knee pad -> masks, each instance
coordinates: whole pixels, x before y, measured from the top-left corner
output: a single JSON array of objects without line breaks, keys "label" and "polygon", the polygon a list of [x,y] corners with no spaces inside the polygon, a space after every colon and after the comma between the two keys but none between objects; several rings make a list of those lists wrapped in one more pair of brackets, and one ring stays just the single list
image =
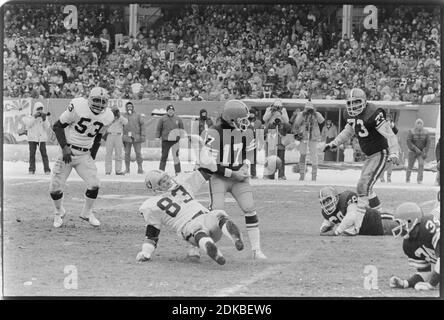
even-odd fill
[{"label": "knee pad", "polygon": [[85,193],[86,197],[93,199],[96,199],[98,195],[99,188],[97,187],[98,188],[91,189],[87,189],[87,191]]},{"label": "knee pad", "polygon": [[59,190],[59,191],[50,192],[50,195],[53,200],[60,200],[63,196],[63,192]]}]

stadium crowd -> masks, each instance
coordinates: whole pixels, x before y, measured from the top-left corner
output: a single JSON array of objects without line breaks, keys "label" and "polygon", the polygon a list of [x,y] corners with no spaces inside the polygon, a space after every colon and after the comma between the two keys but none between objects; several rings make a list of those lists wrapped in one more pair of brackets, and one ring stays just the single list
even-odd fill
[{"label": "stadium crowd", "polygon": [[352,87],[359,87],[365,90],[369,100],[410,101],[417,103],[439,102],[440,90],[440,13],[425,6],[389,6],[380,8],[378,14],[378,30],[355,30],[354,34],[342,37],[336,23],[328,23],[326,12],[334,13],[338,6],[295,5],[282,6],[276,5],[211,5],[205,6],[187,5],[162,8],[163,17],[149,29],[143,26],[135,39],[127,35],[123,7],[111,10],[107,5],[78,5],[78,30],[65,30],[63,4],[14,4],[5,6],[4,77],[4,97],[69,98],[87,95],[91,87],[99,85],[108,89],[112,98],[179,100],[225,100],[248,97],[313,98],[344,99]]}]

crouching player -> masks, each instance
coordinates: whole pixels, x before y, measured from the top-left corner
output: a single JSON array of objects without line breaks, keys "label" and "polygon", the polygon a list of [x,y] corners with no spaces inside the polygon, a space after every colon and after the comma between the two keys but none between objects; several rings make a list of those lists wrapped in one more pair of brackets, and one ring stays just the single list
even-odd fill
[{"label": "crouching player", "polygon": [[181,174],[174,179],[165,172],[158,170],[153,170],[147,173],[145,183],[148,189],[152,190],[158,194],[146,200],[139,209],[147,224],[146,229],[146,241],[142,246],[142,251],[138,253],[136,260],[141,262],[151,260],[158,243],[159,235],[162,225],[172,228],[186,241],[201,249],[220,265],[225,264],[225,259],[215,243],[221,238],[222,234],[226,235],[234,244],[237,250],[242,250],[244,246],[239,229],[229,218],[223,209],[210,211],[194,199],[194,195],[211,176],[211,170],[200,168],[195,171]]},{"label": "crouching player", "polygon": [[418,271],[407,279],[403,279],[396,276],[390,277],[390,287],[395,288],[414,288],[417,290],[431,290],[436,288],[440,281],[440,222],[431,214],[423,214],[421,209],[417,204],[410,202],[399,205],[394,214],[394,219],[400,225],[392,231],[395,237],[403,237],[403,249],[408,258],[409,264]]},{"label": "crouching player", "polygon": [[321,207],[321,213],[324,219],[320,229],[320,234],[332,236],[341,235],[391,235],[392,229],[396,227],[397,223],[393,219],[393,215],[386,213],[380,213],[378,210],[367,207],[364,214],[357,208],[358,196],[355,192],[348,190],[340,193],[333,187],[329,186],[321,189],[319,194],[319,198]]}]

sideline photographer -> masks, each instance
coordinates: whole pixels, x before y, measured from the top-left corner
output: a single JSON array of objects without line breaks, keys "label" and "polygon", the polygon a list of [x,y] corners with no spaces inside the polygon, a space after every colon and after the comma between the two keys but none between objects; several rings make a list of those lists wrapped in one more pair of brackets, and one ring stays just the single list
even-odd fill
[{"label": "sideline photographer", "polygon": [[[267,128],[273,122],[275,117],[280,117],[284,123],[289,123],[289,119],[287,111],[282,102],[280,99],[276,99],[272,105],[266,108],[266,110],[264,116],[263,115],[264,127]],[[269,151],[268,142],[266,138],[265,145],[265,156],[268,157],[269,155]]]},{"label": "sideline photographer", "polygon": [[317,148],[317,144],[321,137],[319,125],[323,123],[325,119],[320,113],[315,110],[311,101],[309,100],[305,105],[304,110],[298,114],[295,121],[295,126],[299,127],[299,135],[301,142],[299,146],[300,156],[299,165],[300,181],[305,179],[307,149],[309,149],[312,166],[312,181],[316,181],[318,161]]},{"label": "sideline photographer", "polygon": [[48,113],[43,112],[44,105],[40,102],[36,102],[34,105],[34,109],[35,111],[33,115],[28,116],[23,119],[27,132],[29,148],[29,174],[35,174],[36,167],[35,164],[35,156],[37,147],[38,145],[42,159],[45,174],[49,175],[51,172],[48,159],[46,147],[46,143],[48,139],[48,131],[50,127],[50,123],[47,117],[51,115],[48,111]]},{"label": "sideline photographer", "polygon": [[[284,122],[282,116],[276,113],[275,117],[271,118],[269,124],[266,128],[265,134],[267,139],[268,149],[268,156],[275,155],[281,160],[282,164],[279,169],[278,174],[278,180],[286,180],[285,171],[285,161],[286,141],[284,141],[285,136],[291,133],[291,126],[288,122]],[[266,179],[275,179],[274,174],[263,177]]]},{"label": "sideline photographer", "polygon": [[124,126],[128,123],[128,119],[120,115],[120,110],[116,107],[112,109],[114,116],[114,120],[108,128],[105,137],[106,142],[105,144],[106,148],[105,163],[105,171],[106,175],[110,175],[112,170],[112,164],[113,152],[115,149],[115,171],[116,175],[123,175],[126,173],[122,170],[123,148],[123,130]]}]

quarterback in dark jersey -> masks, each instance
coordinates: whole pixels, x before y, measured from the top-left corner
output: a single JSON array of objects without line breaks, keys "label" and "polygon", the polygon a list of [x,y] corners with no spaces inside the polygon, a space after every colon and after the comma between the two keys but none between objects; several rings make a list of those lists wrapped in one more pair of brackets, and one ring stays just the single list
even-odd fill
[{"label": "quarterback in dark jersey", "polygon": [[325,187],[320,190],[319,197],[321,208],[321,213],[324,219],[320,229],[321,235],[329,235],[333,236],[338,235],[392,235],[392,229],[399,225],[393,221],[393,215],[386,213],[381,213],[377,210],[368,207],[363,215],[357,209],[358,197],[355,192],[348,190],[340,193],[333,187]]},{"label": "quarterback in dark jersey", "polygon": [[260,241],[260,234],[257,215],[253,197],[253,193],[249,178],[249,166],[254,159],[254,149],[256,146],[253,130],[249,127],[249,110],[246,104],[239,100],[231,100],[226,102],[217,125],[210,128],[202,133],[202,137],[206,144],[210,149],[217,162],[217,170],[210,179],[211,210],[224,210],[225,194],[229,191],[244,213],[247,230],[253,253],[253,259],[267,259],[261,250]]},{"label": "quarterback in dark jersey", "polygon": [[408,258],[409,265],[418,271],[407,279],[403,279],[396,276],[390,277],[390,287],[403,289],[406,288],[414,288],[417,290],[431,290],[436,288],[440,281],[440,221],[431,214],[423,214],[421,209],[416,203],[408,202],[400,205],[396,210],[393,218],[398,222],[399,226],[393,230],[394,237],[403,237],[403,250]]},{"label": "quarterback in dark jersey", "polygon": [[346,126],[337,137],[325,146],[324,151],[328,149],[334,150],[340,145],[350,140],[353,136],[357,137],[360,147],[367,158],[364,163],[357,186],[358,202],[358,210],[364,213],[366,207],[374,208],[378,210],[381,208],[380,202],[377,196],[373,191],[373,186],[383,171],[387,161],[390,161],[396,165],[399,161],[399,145],[396,137],[392,130],[390,125],[386,120],[386,113],[383,109],[372,106],[367,103],[364,90],[353,88],[347,101],[347,111],[348,117]]}]

